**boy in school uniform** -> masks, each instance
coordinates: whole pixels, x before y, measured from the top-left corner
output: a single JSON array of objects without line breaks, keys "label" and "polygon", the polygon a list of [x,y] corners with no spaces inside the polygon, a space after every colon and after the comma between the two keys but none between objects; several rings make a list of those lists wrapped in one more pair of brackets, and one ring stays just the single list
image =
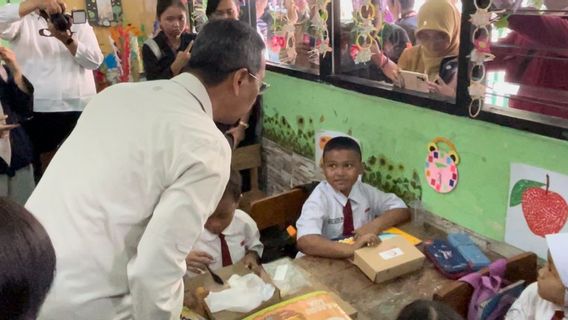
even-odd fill
[{"label": "boy in school uniform", "polygon": [[[321,182],[314,190],[303,206],[301,215],[297,223],[297,245],[299,250],[305,254],[331,258],[348,258],[353,256],[355,250],[366,245],[376,245],[379,241],[377,235],[382,231],[409,219],[410,214],[404,202],[394,194],[385,193],[359,180],[359,176],[363,171],[361,149],[356,141],[347,137],[337,137],[332,139],[325,145],[322,160],[322,167],[326,180]],[[334,240],[354,236],[354,244],[341,243]]]},{"label": "boy in school uniform", "polygon": [[562,234],[547,235],[546,238],[549,250],[547,263],[539,270],[537,282],[530,285],[522,292],[520,297],[515,301],[509,310],[505,318],[507,320],[559,320],[568,319],[568,233],[560,233]]},{"label": "boy in school uniform", "polygon": [[241,195],[241,177],[237,171],[232,170],[229,181],[222,197],[215,211],[207,220],[203,231],[186,260],[189,277],[204,273],[207,265],[213,270],[236,263],[242,259],[249,268],[256,270],[263,251],[263,245],[260,241],[260,233],[254,220],[244,211],[237,209]]}]

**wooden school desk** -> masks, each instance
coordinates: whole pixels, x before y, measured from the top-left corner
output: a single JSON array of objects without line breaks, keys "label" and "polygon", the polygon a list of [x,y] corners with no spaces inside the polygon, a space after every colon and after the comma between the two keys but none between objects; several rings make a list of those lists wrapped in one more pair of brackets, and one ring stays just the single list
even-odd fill
[{"label": "wooden school desk", "polygon": [[[435,290],[453,281],[443,277],[427,258],[421,270],[400,277],[382,284],[375,284],[360,271],[358,267],[346,260],[328,259],[305,256],[293,262],[300,267],[314,279],[327,286],[358,311],[357,319],[364,320],[386,319],[385,320],[395,319],[399,312],[404,306],[417,299],[431,299]],[[419,228],[406,224],[401,229],[423,240],[438,238],[445,238],[446,234],[431,227]]]},{"label": "wooden school desk", "polygon": [[[381,284],[375,284],[362,273],[357,267],[347,260],[341,259],[330,259],[306,256],[292,261],[294,265],[301,268],[305,273],[314,290],[323,289],[328,290],[334,293],[357,310],[357,320],[395,319],[399,312],[404,306],[417,299],[431,299],[436,290],[454,281],[445,278],[437,271],[429,260],[425,258],[424,267],[420,270]],[[420,228],[407,224],[399,228],[423,240],[439,238],[445,238],[446,234],[438,229],[428,226]],[[498,257],[493,254],[488,254],[492,260]]]}]

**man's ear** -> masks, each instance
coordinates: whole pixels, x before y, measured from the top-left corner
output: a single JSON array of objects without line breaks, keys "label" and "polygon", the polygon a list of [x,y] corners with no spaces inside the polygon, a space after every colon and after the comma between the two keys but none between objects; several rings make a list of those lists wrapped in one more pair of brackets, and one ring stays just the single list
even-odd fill
[{"label": "man's ear", "polygon": [[239,96],[243,84],[247,81],[248,81],[249,73],[247,69],[246,68],[242,68],[234,72],[232,84],[233,92],[235,96]]}]

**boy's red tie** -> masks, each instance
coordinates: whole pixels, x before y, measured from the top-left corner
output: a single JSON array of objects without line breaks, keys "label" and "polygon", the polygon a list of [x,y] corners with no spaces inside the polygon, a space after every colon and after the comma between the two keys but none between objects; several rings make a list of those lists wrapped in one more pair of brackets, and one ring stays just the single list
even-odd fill
[{"label": "boy's red tie", "polygon": [[344,220],[343,223],[343,235],[344,237],[348,237],[352,236],[354,231],[353,218],[353,214],[351,204],[349,199],[348,199],[346,204],[343,209]]},{"label": "boy's red tie", "polygon": [[221,245],[222,265],[224,267],[233,264],[227,242],[226,243],[225,237],[223,234],[219,234],[220,243]]},{"label": "boy's red tie", "polygon": [[551,319],[552,320],[560,320],[564,319],[565,314],[564,311],[558,310],[557,309]]}]

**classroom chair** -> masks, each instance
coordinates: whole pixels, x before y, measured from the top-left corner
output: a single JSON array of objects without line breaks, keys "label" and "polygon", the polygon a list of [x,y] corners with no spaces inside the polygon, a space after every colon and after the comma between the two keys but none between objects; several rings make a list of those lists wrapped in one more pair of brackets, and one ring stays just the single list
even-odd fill
[{"label": "classroom chair", "polygon": [[[442,302],[450,306],[465,318],[467,315],[468,308],[473,292],[473,288],[467,283],[459,281],[454,281],[449,284],[442,287],[435,292],[433,296],[433,300]],[[505,274],[505,278],[512,283],[521,280],[525,280],[525,284],[527,285],[536,281],[538,269],[536,254],[529,252],[525,252],[507,259],[507,268]],[[488,273],[488,269],[483,269],[479,272]]]},{"label": "classroom chair", "polygon": [[273,226],[287,227],[289,225],[294,225],[300,214],[303,205],[309,194],[308,190],[301,187],[297,187],[288,191],[262,199],[253,202],[249,213],[258,226],[259,230],[263,230]]},{"label": "classroom chair", "polygon": [[261,154],[261,144],[254,144],[234,149],[232,157],[232,168],[239,171],[248,170],[250,179],[250,191],[244,192],[239,207],[240,209],[248,213],[251,209],[251,203],[259,199],[265,198],[266,194],[259,189],[259,171],[262,165]]}]

